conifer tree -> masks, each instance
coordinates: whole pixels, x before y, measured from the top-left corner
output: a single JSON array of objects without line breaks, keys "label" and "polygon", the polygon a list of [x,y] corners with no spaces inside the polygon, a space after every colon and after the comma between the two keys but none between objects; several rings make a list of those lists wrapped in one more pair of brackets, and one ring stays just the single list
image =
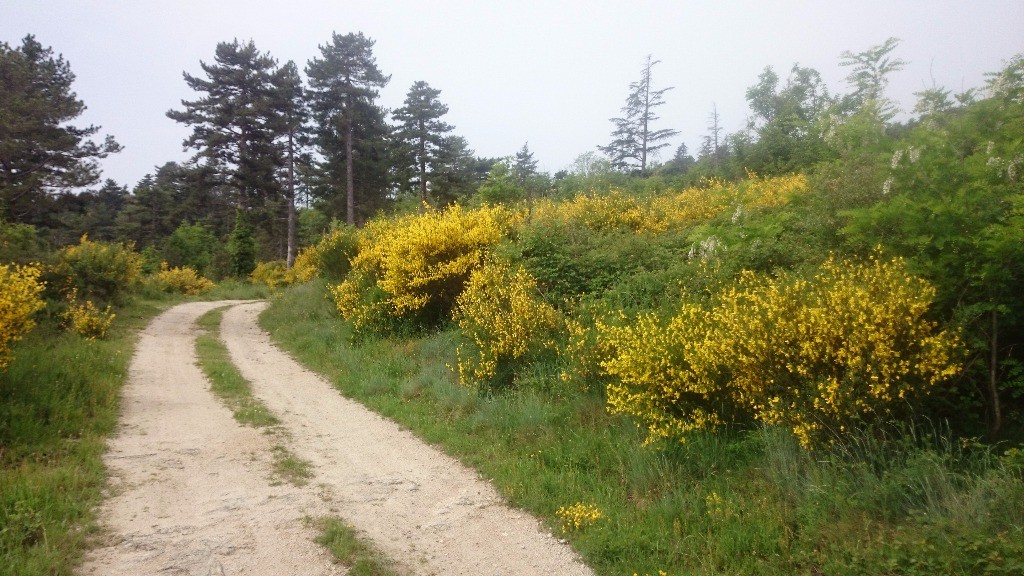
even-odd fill
[{"label": "conifer tree", "polygon": [[439,101],[440,90],[431,88],[425,81],[418,81],[413,84],[408,93],[403,106],[393,112],[393,117],[398,123],[396,135],[400,143],[403,160],[412,167],[415,173],[420,195],[420,201],[424,204],[428,202],[428,182],[438,170],[446,134],[454,128],[440,119],[448,112],[448,107]]},{"label": "conifer tree", "polygon": [[0,215],[15,221],[32,224],[46,224],[48,200],[51,193],[93,185],[101,178],[97,161],[122,148],[108,135],[102,144],[89,139],[100,130],[97,126],[76,127],[67,123],[80,116],[86,107],[71,89],[75,78],[68,62],[60,55],[55,57],[51,48],[44,48],[31,34],[23,39],[20,48],[0,42],[0,165]]},{"label": "conifer tree", "polygon": [[283,190],[287,213],[287,235],[286,264],[288,268],[292,268],[297,250],[297,219],[296,206],[297,164],[304,160],[302,150],[307,138],[306,125],[308,114],[302,82],[298,69],[294,62],[289,61],[274,73],[273,82],[277,90],[279,148],[284,165],[282,172]]},{"label": "conifer tree", "polygon": [[169,110],[166,116],[193,128],[193,132],[183,143],[184,149],[196,149],[198,158],[217,172],[222,182],[234,191],[236,207],[247,209],[261,206],[263,201],[274,196],[279,191],[275,173],[280,163],[275,143],[277,125],[276,90],[272,79],[277,62],[267,54],[259,52],[252,41],[242,44],[237,39],[230,43],[224,42],[217,44],[214,64],[200,63],[206,78],[183,73],[186,84],[205,96],[193,101],[182,101],[185,110]]},{"label": "conifer tree", "polygon": [[529,149],[527,141],[523,146],[515,155],[513,169],[518,180],[519,185],[525,187],[529,177],[536,173],[538,163],[533,154]]},{"label": "conifer tree", "polygon": [[[390,79],[379,70],[372,52],[374,41],[360,33],[341,35],[333,32],[331,42],[319,47],[322,57],[310,60],[306,67],[310,88],[310,104],[317,126],[314,139],[324,160],[322,167],[330,188],[340,180],[344,179],[346,222],[353,226],[356,222],[356,173],[361,170],[362,182],[368,195],[373,187],[380,186],[383,178],[386,187],[386,167],[380,160],[383,156],[385,130],[382,111],[374,104],[379,89],[384,87]],[[362,166],[357,166],[357,153]]]},{"label": "conifer tree", "polygon": [[614,168],[629,171],[637,171],[641,174],[646,174],[648,163],[652,155],[670,144],[665,141],[679,133],[675,130],[667,129],[656,130],[651,126],[659,119],[654,109],[664,104],[663,95],[673,87],[652,90],[652,67],[660,62],[652,60],[652,56],[648,55],[639,81],[631,83],[626,105],[622,108],[623,116],[611,119],[616,128],[612,133],[613,140],[608,146],[598,146],[609,158]]}]

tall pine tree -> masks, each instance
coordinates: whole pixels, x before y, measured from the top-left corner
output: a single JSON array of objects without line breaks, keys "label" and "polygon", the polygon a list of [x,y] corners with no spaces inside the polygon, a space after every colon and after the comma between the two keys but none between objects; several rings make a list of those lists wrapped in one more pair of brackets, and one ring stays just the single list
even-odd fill
[{"label": "tall pine tree", "polygon": [[237,208],[245,210],[261,206],[263,202],[277,194],[278,186],[275,176],[280,157],[275,146],[276,131],[278,127],[276,104],[277,92],[273,82],[276,61],[267,54],[259,52],[252,41],[244,44],[236,40],[230,43],[222,42],[217,45],[214,64],[200,63],[206,79],[183,72],[185,83],[205,96],[193,101],[182,101],[185,110],[169,110],[166,116],[192,127],[193,132],[183,143],[185,149],[196,149],[198,158],[215,170],[225,184],[235,191]]},{"label": "tall pine tree", "polygon": [[27,35],[17,49],[0,42],[0,167],[0,216],[24,223],[47,226],[50,193],[96,184],[101,177],[97,160],[119,151],[121,147],[108,135],[102,145],[89,139],[100,129],[95,126],[77,127],[68,123],[82,114],[86,106],[71,89],[75,77],[63,56],[54,56],[52,49],[43,47],[32,35]]},{"label": "tall pine tree", "polygon": [[670,144],[665,141],[679,133],[675,130],[667,129],[655,130],[651,125],[660,118],[655,114],[655,108],[664,105],[663,94],[673,87],[652,90],[652,68],[661,61],[655,61],[648,55],[639,81],[631,83],[626,105],[622,109],[624,116],[610,119],[616,127],[612,133],[613,139],[609,145],[599,147],[609,158],[616,169],[630,171],[638,171],[641,175],[646,174],[649,161],[652,155]]},{"label": "tall pine tree", "polygon": [[274,73],[273,82],[277,92],[277,101],[279,149],[283,162],[281,179],[286,208],[287,233],[286,266],[292,268],[297,250],[297,221],[296,206],[297,172],[298,164],[304,160],[303,148],[307,138],[307,123],[308,114],[302,80],[295,62],[289,61]]},{"label": "tall pine tree", "polygon": [[325,182],[319,188],[322,194],[344,181],[346,222],[353,226],[356,222],[356,183],[358,179],[368,200],[376,190],[382,196],[387,188],[387,167],[383,161],[386,131],[382,111],[374,104],[379,92],[391,79],[379,70],[372,52],[374,41],[360,33],[341,35],[334,32],[330,43],[320,46],[321,57],[309,60],[306,69],[309,80],[311,109],[316,122],[315,141],[323,160],[321,167]]},{"label": "tall pine tree", "polygon": [[408,93],[403,106],[393,112],[393,117],[398,123],[395,135],[400,143],[402,160],[412,168],[422,204],[428,204],[428,184],[439,170],[447,133],[454,128],[440,119],[448,112],[448,107],[440,102],[438,98],[441,91],[431,88],[425,81],[418,81],[413,84]]}]

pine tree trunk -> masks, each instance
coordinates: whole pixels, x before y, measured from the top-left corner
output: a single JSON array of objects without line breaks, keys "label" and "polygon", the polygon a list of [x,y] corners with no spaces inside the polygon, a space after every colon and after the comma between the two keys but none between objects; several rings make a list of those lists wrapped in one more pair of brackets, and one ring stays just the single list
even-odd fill
[{"label": "pine tree trunk", "polygon": [[354,124],[353,119],[349,117],[345,135],[346,171],[346,220],[348,225],[355,226],[354,176],[353,171],[354,167],[353,154]]},{"label": "pine tree trunk", "polygon": [[425,141],[422,135],[425,131],[424,121],[420,120],[419,125],[421,136],[419,140],[419,167],[420,177],[419,188],[420,186],[421,211],[425,211],[427,204],[426,160]]},{"label": "pine tree trunk", "polygon": [[293,267],[297,249],[296,213],[295,196],[294,152],[294,140],[293,131],[289,130],[289,140],[288,144],[289,160],[289,182],[287,214],[287,249],[286,266],[289,270]]}]

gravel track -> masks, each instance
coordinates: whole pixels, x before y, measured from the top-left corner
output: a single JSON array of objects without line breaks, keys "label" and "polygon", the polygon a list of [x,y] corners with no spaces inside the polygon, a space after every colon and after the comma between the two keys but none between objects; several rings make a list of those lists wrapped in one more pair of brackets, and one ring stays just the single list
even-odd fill
[{"label": "gravel track", "polygon": [[[256,323],[265,302],[184,303],[160,315],[141,335],[124,395],[122,424],[104,459],[112,473],[111,494],[99,514],[108,535],[107,544],[88,553],[81,574],[296,575],[342,574],[344,570],[332,564],[302,519],[307,516],[337,515],[369,538],[408,574],[465,575],[592,575],[567,544],[551,536],[535,518],[504,503],[493,487],[472,471],[390,421],[345,398],[319,376],[300,366],[276,347]],[[224,313],[221,334],[239,371],[251,382],[253,393],[283,422],[289,451],[311,463],[314,476],[304,489],[272,481],[271,439],[259,431],[238,425],[224,406],[214,398],[194,361],[195,319],[212,308],[231,305]]]}]

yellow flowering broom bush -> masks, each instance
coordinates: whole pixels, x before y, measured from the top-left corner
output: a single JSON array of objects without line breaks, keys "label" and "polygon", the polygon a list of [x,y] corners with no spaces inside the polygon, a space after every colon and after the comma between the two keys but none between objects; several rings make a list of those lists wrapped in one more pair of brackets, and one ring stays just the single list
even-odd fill
[{"label": "yellow flowering broom bush", "polygon": [[41,271],[37,266],[31,265],[23,266],[0,264],[0,369],[4,369],[13,358],[11,349],[13,344],[22,339],[35,325],[33,315],[46,306],[41,296],[44,286],[40,279]]},{"label": "yellow flowering broom bush", "polygon": [[286,262],[282,260],[275,260],[273,261],[261,262],[257,263],[254,269],[249,275],[250,282],[261,284],[271,288],[288,285],[288,271],[286,267]]},{"label": "yellow flowering broom bush", "polygon": [[467,341],[457,348],[459,374],[463,384],[474,387],[494,382],[499,375],[508,376],[514,362],[554,349],[556,336],[562,323],[559,313],[540,296],[536,280],[521,266],[513,267],[507,262],[499,260],[490,262],[473,272],[463,292],[458,298],[455,317]]},{"label": "yellow flowering broom bush", "polygon": [[110,304],[102,312],[91,300],[79,301],[77,297],[77,290],[73,289],[67,296],[68,306],[62,315],[64,320],[64,326],[67,330],[91,340],[105,338],[110,327],[117,314],[113,313]]},{"label": "yellow flowering broom bush", "polygon": [[508,234],[517,215],[503,208],[487,206],[469,211],[456,205],[444,211],[432,211],[389,219],[372,219],[357,235],[357,253],[351,260],[351,269],[343,282],[330,289],[341,315],[354,324],[357,329],[382,329],[391,320],[416,319],[432,323],[448,316],[471,273],[481,265],[488,250]]},{"label": "yellow flowering broom bush", "polygon": [[640,233],[660,233],[675,229],[682,229],[710,220],[727,211],[739,208],[749,209],[778,207],[786,204],[796,195],[807,190],[807,178],[800,174],[761,178],[751,174],[748,179],[735,183],[715,179],[707,180],[701,186],[687,188],[681,191],[656,194],[648,197],[640,197],[617,191],[600,194],[580,194],[568,201],[540,200],[533,209],[532,217],[538,221],[555,220],[576,224],[598,231],[625,229]]},{"label": "yellow flowering broom bush", "polygon": [[903,405],[959,373],[962,345],[956,332],[939,330],[925,315],[936,292],[927,282],[909,274],[902,259],[884,261],[875,256],[865,263],[828,260],[811,279],[787,275],[772,279],[745,272],[736,285],[720,293],[709,310],[685,304],[679,314],[665,323],[652,315],[641,316],[632,325],[602,329],[602,335],[614,352],[601,365],[616,381],[608,387],[609,410],[634,415],[647,426],[650,438],[681,437],[693,429],[712,428],[725,420],[748,419],[790,427],[806,448],[839,434],[858,423],[895,417]]},{"label": "yellow flowering broom bush", "polygon": [[194,268],[187,266],[169,268],[168,264],[164,261],[159,272],[153,275],[149,281],[151,285],[162,291],[172,293],[179,293],[187,295],[199,295],[211,289],[216,285],[211,281],[200,275]]},{"label": "yellow flowering broom bush", "polygon": [[357,250],[357,229],[350,226],[341,226],[326,233],[318,243],[307,247],[299,251],[291,268],[286,274],[286,280],[287,284],[304,283],[319,277],[335,281],[342,281],[350,268],[350,260],[355,254]]},{"label": "yellow flowering broom bush", "polygon": [[134,245],[91,241],[84,234],[78,245],[69,246],[59,252],[56,272],[67,279],[68,285],[65,290],[75,289],[86,297],[107,301],[115,299],[134,286],[142,279],[143,258],[134,251]]}]

